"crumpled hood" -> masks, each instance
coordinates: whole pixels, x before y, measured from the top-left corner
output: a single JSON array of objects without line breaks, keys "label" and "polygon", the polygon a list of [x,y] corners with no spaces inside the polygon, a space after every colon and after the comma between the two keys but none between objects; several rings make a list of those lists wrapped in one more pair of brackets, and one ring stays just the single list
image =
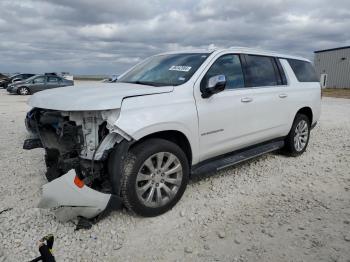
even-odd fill
[{"label": "crumpled hood", "polygon": [[173,92],[173,86],[167,86],[157,87],[127,83],[120,83],[122,82],[110,84],[100,83],[99,84],[83,86],[71,86],[56,88],[35,93],[28,101],[28,104],[33,107],[56,110],[63,111],[83,111],[106,110],[120,108],[123,99],[128,97]]}]

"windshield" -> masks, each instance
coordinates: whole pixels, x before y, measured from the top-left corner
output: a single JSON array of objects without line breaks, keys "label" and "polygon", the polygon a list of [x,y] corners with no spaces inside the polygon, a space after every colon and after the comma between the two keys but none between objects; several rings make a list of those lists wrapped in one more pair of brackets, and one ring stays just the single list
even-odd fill
[{"label": "windshield", "polygon": [[33,76],[22,81],[26,82],[30,82],[36,78],[38,76],[36,75]]},{"label": "windshield", "polygon": [[155,86],[165,86],[170,85],[174,86],[182,84],[189,80],[194,73],[210,54],[208,53],[185,53],[181,54],[171,54],[154,56],[146,60],[118,79],[118,82],[134,83]]}]

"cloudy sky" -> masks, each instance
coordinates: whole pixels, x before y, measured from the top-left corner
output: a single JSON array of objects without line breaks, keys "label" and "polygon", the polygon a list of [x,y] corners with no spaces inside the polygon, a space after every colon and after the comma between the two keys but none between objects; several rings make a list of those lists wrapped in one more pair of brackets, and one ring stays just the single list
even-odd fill
[{"label": "cloudy sky", "polygon": [[240,46],[255,47],[313,58],[313,51],[321,49],[350,45],[350,0],[295,0],[291,1],[273,0],[177,0],[173,1],[153,0],[144,1],[118,0],[53,0],[49,1],[35,0],[0,0],[0,72],[30,72],[67,71],[77,74],[118,74],[147,56],[166,51],[197,48]]}]

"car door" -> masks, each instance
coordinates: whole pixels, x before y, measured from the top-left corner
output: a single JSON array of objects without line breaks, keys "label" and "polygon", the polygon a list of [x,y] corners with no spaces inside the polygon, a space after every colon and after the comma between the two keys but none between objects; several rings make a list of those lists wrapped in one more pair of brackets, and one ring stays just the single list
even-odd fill
[{"label": "car door", "polygon": [[59,77],[55,76],[48,76],[47,79],[46,87],[47,89],[56,88],[61,86],[61,79]]},{"label": "car door", "polygon": [[[200,161],[223,154],[267,140],[277,135],[269,131],[280,124],[281,119],[274,121],[267,120],[267,118],[274,118],[277,108],[274,104],[276,99],[270,99],[276,93],[270,88],[255,88],[250,85],[254,84],[247,76],[247,61],[243,55],[235,54],[225,54],[217,57],[208,70],[204,72],[195,85],[195,96],[198,114],[199,128]],[[206,84],[209,77],[222,74],[226,76],[227,81],[225,90],[210,97],[205,99],[201,97],[200,86]]]},{"label": "car door", "polygon": [[255,118],[259,117],[254,124],[257,124],[256,136],[252,137],[258,142],[260,142],[280,137],[286,135],[285,131],[289,128],[290,116],[290,108],[288,104],[288,87],[286,77],[278,58],[269,56],[250,54],[242,55],[243,69],[246,81],[246,87],[249,89],[251,101],[253,106],[258,111]]},{"label": "car door", "polygon": [[39,76],[35,78],[34,78],[31,85],[30,84],[30,89],[31,93],[33,93],[44,90],[46,85],[46,76]]}]

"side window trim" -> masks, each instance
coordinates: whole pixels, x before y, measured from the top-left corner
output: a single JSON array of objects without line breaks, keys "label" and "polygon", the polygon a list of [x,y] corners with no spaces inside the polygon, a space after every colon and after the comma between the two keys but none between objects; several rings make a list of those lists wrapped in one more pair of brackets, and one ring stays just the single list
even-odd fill
[{"label": "side window trim", "polygon": [[245,88],[249,88],[248,82],[249,84],[249,79],[247,77],[247,65],[246,58],[245,54],[239,54],[240,59],[242,68],[243,75],[244,81],[244,86]]},{"label": "side window trim", "polygon": [[275,57],[270,57],[270,59],[274,69],[276,81],[277,81],[277,86],[283,85],[282,79],[279,69],[278,69]]},{"label": "side window trim", "polygon": [[280,59],[284,59],[283,58],[277,57],[275,57],[275,62],[278,68],[279,74],[281,78],[282,82],[282,85],[288,85],[288,83],[286,75],[284,70],[281,64]]},{"label": "side window trim", "polygon": [[[319,79],[315,70],[311,62],[298,59],[288,58],[286,59],[294,74],[298,82],[319,82]],[[303,70],[302,73],[298,68],[298,62],[300,67],[301,65]],[[304,76],[303,73],[308,73]]]},{"label": "side window trim", "polygon": [[248,88],[260,88],[269,87],[267,86],[249,86],[249,81],[251,80],[247,77],[248,73],[248,68],[247,70],[248,65],[246,59],[248,55],[264,57],[270,58],[273,66],[277,83],[278,84],[273,86],[280,86],[287,85],[287,81],[285,73],[280,63],[278,58],[276,57],[266,55],[252,54],[240,54],[241,59],[242,67],[245,83],[245,87]]},{"label": "side window trim", "polygon": [[242,73],[243,77],[243,87],[233,88],[230,89],[226,88],[225,88],[224,92],[227,91],[233,91],[239,89],[243,89],[247,87],[246,84],[246,80],[245,73],[243,67],[242,54],[240,53],[224,53],[226,54],[221,54],[221,55],[214,59],[212,60],[214,60],[210,65],[208,68],[209,69],[203,70],[205,71],[201,79],[199,84],[200,88],[202,87],[204,79],[205,79],[206,75],[212,67],[216,62],[219,59],[224,56],[231,55],[236,55],[239,59],[241,66]]}]

